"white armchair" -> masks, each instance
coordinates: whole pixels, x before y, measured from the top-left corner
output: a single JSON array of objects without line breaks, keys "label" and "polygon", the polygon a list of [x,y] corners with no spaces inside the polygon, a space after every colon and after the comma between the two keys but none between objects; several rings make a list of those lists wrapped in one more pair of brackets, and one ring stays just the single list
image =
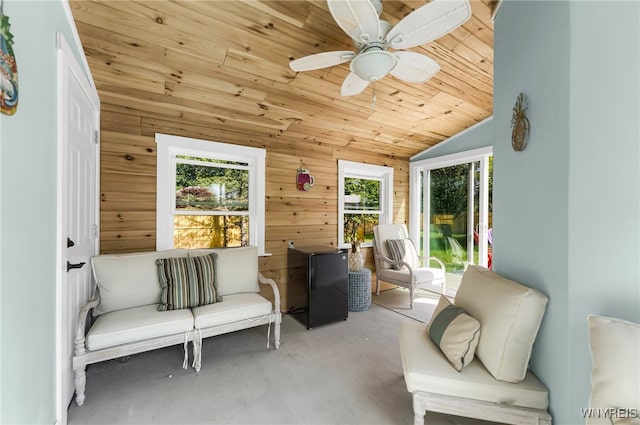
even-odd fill
[{"label": "white armchair", "polygon": [[[413,309],[414,290],[420,288],[445,295],[446,280],[445,275],[445,267],[442,261],[434,257],[425,258],[419,256],[414,244],[408,236],[407,227],[403,224],[387,224],[374,226],[374,238],[373,245],[376,270],[376,294],[379,295],[381,280],[389,283],[408,288],[410,292],[410,308]],[[440,268],[429,267],[429,260],[434,260],[439,264]]]}]

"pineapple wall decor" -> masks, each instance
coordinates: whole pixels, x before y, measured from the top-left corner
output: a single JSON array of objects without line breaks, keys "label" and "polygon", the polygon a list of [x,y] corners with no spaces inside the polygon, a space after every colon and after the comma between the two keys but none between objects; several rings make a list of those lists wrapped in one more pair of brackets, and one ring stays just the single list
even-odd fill
[{"label": "pineapple wall decor", "polygon": [[525,95],[521,92],[517,98],[513,111],[511,126],[513,128],[512,133],[512,146],[515,151],[522,151],[525,149],[529,132],[530,125],[526,113],[528,107]]}]

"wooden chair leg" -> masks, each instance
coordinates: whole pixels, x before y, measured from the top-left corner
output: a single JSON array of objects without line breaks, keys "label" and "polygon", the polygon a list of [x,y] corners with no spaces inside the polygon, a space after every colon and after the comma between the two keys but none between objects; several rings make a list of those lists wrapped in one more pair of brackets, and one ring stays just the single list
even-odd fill
[{"label": "wooden chair leg", "polygon": [[414,425],[424,425],[424,418],[426,411],[426,401],[417,394],[415,392],[412,396],[413,403],[414,419]]},{"label": "wooden chair leg", "polygon": [[412,285],[411,284],[409,288],[410,292],[410,309],[413,309],[414,293],[414,286]]},{"label": "wooden chair leg", "polygon": [[74,370],[75,376],[75,380],[74,380],[76,396],[76,403],[78,406],[82,406],[85,400],[86,375],[86,366],[81,369]]},{"label": "wooden chair leg", "polygon": [[279,349],[280,345],[281,321],[281,317],[279,314],[276,318],[276,320],[274,330],[274,345],[276,349]]}]

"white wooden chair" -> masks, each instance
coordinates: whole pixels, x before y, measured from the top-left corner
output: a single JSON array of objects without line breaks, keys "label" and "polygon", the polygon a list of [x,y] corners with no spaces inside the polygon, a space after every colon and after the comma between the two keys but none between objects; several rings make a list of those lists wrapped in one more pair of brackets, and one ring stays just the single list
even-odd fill
[{"label": "white wooden chair", "polygon": [[[410,289],[409,307],[413,309],[414,290],[419,288],[438,293],[445,294],[446,281],[445,274],[445,267],[442,261],[435,257],[424,258],[419,256],[414,244],[408,236],[407,227],[403,224],[387,224],[374,226],[374,238],[373,245],[376,270],[376,294],[379,295],[381,280],[393,284]],[[389,249],[388,244],[389,240],[403,241],[404,252],[399,253]],[[433,260],[439,264],[440,268],[429,267],[429,260]],[[397,258],[392,258],[393,254]]]}]

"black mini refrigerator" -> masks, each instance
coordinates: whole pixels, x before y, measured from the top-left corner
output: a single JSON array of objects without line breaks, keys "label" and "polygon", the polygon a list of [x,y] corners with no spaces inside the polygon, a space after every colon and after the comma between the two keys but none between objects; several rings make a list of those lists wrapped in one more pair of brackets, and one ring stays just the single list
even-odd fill
[{"label": "black mini refrigerator", "polygon": [[332,247],[314,247],[312,248],[289,248],[288,257],[288,278],[287,297],[288,301],[287,312],[292,315],[309,329],[330,323],[348,319],[348,266],[346,249],[338,250]]}]

